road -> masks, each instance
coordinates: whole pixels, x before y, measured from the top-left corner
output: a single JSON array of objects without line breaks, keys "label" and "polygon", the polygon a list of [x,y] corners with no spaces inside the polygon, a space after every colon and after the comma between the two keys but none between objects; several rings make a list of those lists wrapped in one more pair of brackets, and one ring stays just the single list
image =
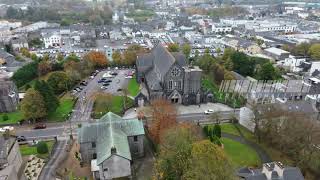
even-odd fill
[{"label": "road", "polygon": [[[16,133],[18,136],[22,135],[24,136],[28,139],[36,139],[40,137],[43,138],[49,138],[68,135],[70,132],[70,125],[67,121],[66,123],[59,123],[53,124],[49,127],[45,129],[41,130],[35,130],[29,129],[20,131]],[[210,115],[206,115],[203,113],[193,113],[191,114],[182,114],[177,116],[177,120],[180,122],[184,122],[203,123],[208,123],[213,121],[210,121]],[[221,119],[221,121],[228,120],[234,116],[234,112],[232,111],[221,111],[223,112],[219,112],[219,116]],[[84,121],[73,121],[72,123],[73,135],[76,135],[76,131],[78,123],[83,123],[88,121],[82,120]],[[236,116],[240,115],[239,114],[239,110],[235,110]],[[91,122],[95,122],[92,119]]]}]

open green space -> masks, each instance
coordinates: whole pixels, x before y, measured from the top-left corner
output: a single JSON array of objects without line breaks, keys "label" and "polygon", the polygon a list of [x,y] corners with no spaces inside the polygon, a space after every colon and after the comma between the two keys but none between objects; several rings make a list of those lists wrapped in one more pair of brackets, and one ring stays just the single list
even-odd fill
[{"label": "open green space", "polygon": [[[122,96],[112,96],[111,101],[111,103],[107,101],[109,101],[109,99],[105,99],[97,97],[96,99],[99,99],[100,103],[95,102],[93,108],[93,112],[92,114],[93,118],[97,119],[102,117],[105,114],[110,111],[121,116],[124,114],[125,110],[130,108],[133,107],[134,103],[134,102],[132,99],[128,98],[126,98],[126,108],[124,109],[125,98]],[[105,104],[103,101],[106,101]],[[102,101],[102,104],[101,102]]]},{"label": "open green space", "polygon": [[135,76],[133,76],[132,80],[131,78],[128,84],[128,88],[127,88],[129,92],[130,95],[134,97],[137,95],[138,95],[140,87],[136,80]]},{"label": "open green space", "polygon": [[126,14],[126,16],[134,19],[134,20],[139,22],[148,20],[150,18],[155,15],[154,11],[150,10],[142,10],[138,9],[133,11],[132,11]]},{"label": "open green space", "polygon": [[61,122],[66,121],[68,114],[70,114],[72,111],[75,104],[75,99],[74,99],[70,97],[64,97],[60,99],[60,103],[58,107],[55,112],[49,114],[48,117],[48,121],[51,122]]},{"label": "open green space", "polygon": [[222,132],[235,135],[240,136],[240,135],[234,124],[228,123],[223,123],[225,124],[220,124],[221,130]]},{"label": "open green space", "polygon": [[47,143],[49,152],[44,154],[41,154],[37,153],[37,149],[36,145],[29,146],[31,145],[28,144],[20,145],[20,151],[22,156],[36,155],[38,157],[43,159],[47,159],[48,158],[50,153],[51,153],[53,146],[55,142],[56,141],[44,141]]},{"label": "open green space", "polygon": [[[16,112],[6,113],[0,113],[0,125],[15,124],[19,123],[18,122],[23,120],[23,116],[21,112],[17,111]],[[8,120],[4,121],[3,116],[4,116],[6,115],[8,116]]]},{"label": "open green space", "polygon": [[226,138],[221,138],[221,140],[224,146],[224,150],[236,168],[247,166],[253,166],[255,167],[260,165],[262,163],[261,162],[257,153],[250,147],[244,144],[242,144],[236,141]]}]

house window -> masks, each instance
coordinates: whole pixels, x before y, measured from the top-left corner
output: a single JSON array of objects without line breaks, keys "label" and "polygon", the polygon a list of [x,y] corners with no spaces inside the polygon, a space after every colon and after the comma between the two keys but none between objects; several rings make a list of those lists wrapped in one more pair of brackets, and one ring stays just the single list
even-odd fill
[{"label": "house window", "polygon": [[92,159],[97,159],[97,155],[98,154],[94,153],[93,152]]},{"label": "house window", "polygon": [[94,142],[92,142],[92,148],[95,148],[96,147],[96,143]]},{"label": "house window", "polygon": [[134,136],[134,142],[137,142],[138,140],[138,136]]},{"label": "house window", "polygon": [[108,168],[105,168],[104,171],[108,171]]}]

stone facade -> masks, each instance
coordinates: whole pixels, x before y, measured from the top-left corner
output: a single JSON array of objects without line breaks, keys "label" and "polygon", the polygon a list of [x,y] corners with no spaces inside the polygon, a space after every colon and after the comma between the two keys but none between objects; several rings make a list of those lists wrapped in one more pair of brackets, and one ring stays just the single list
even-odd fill
[{"label": "stone facade", "polygon": [[203,98],[204,94],[201,89],[201,79],[202,71],[199,67],[195,66],[188,66],[186,63],[186,59],[184,55],[180,53],[171,53],[164,47],[159,43],[151,52],[138,57],[136,71],[137,71],[136,75],[138,83],[144,83],[147,89],[148,93],[146,93],[149,97],[144,98],[150,100],[158,98],[165,98],[174,103],[189,105],[190,104],[198,104],[203,102]]}]

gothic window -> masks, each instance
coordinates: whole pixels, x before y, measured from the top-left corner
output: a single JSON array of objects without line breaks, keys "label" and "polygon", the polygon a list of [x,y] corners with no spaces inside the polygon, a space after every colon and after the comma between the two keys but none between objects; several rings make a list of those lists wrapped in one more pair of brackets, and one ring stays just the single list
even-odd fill
[{"label": "gothic window", "polygon": [[173,81],[171,79],[169,82],[169,87],[167,87],[171,90],[173,87]]},{"label": "gothic window", "polygon": [[180,75],[180,69],[176,67],[174,67],[171,72],[171,75],[174,77],[176,77]]},{"label": "gothic window", "polygon": [[180,90],[182,89],[181,81],[178,81],[178,88],[177,86],[178,90]]}]

